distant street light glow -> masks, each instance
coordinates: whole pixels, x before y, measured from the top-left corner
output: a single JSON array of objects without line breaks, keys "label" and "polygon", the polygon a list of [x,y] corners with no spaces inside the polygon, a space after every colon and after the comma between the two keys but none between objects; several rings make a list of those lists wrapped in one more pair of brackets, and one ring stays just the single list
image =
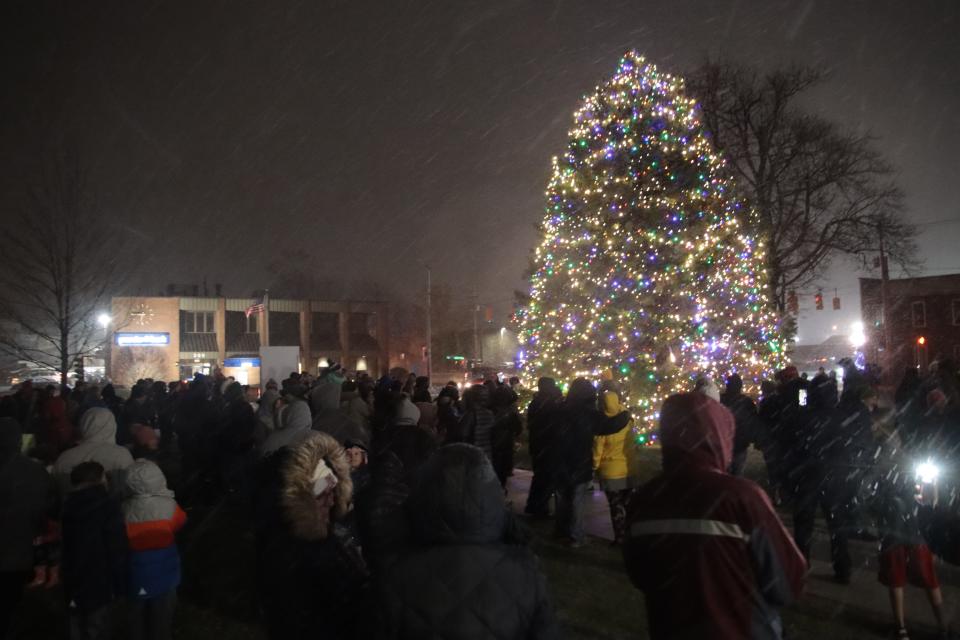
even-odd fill
[{"label": "distant street light glow", "polygon": [[110,315],[104,312],[100,314],[97,318],[98,323],[105,329],[111,323],[111,319]]},{"label": "distant street light glow", "polygon": [[850,343],[855,348],[860,348],[867,342],[863,323],[859,321],[852,323],[850,335]]}]

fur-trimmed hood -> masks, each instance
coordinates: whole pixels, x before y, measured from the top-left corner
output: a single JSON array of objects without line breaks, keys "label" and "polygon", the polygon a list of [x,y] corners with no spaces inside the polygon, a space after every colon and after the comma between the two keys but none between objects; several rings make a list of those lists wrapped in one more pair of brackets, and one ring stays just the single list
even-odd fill
[{"label": "fur-trimmed hood", "polygon": [[[283,515],[295,537],[305,540],[321,540],[327,537],[333,520],[343,517],[349,511],[353,488],[345,450],[334,438],[324,433],[314,432],[301,444],[291,451],[282,468],[281,506]],[[330,522],[317,517],[317,502],[313,492],[315,470],[320,462],[325,462],[337,477],[337,485],[331,490],[335,492],[335,500]]]}]

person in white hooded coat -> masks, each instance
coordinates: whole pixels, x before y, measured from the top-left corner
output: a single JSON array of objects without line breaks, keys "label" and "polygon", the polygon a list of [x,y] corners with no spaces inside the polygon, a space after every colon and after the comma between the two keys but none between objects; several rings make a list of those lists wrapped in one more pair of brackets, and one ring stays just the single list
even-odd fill
[{"label": "person in white hooded coat", "polygon": [[103,466],[110,482],[111,492],[120,493],[124,485],[124,472],[133,462],[133,458],[129,450],[116,444],[117,425],[114,415],[108,408],[94,407],[85,411],[80,421],[80,442],[74,447],[63,452],[54,463],[53,473],[63,496],[70,490],[70,472],[82,462],[93,461]]},{"label": "person in white hooded coat", "polygon": [[266,439],[261,448],[262,455],[267,456],[284,447],[295,447],[302,443],[311,434],[312,420],[309,404],[300,399],[294,399],[289,405],[285,406],[280,414],[279,423]]}]

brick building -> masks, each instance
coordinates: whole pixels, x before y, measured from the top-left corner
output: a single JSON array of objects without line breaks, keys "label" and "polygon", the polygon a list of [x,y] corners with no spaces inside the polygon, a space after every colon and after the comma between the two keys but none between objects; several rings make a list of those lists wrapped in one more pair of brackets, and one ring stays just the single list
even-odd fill
[{"label": "brick building", "polygon": [[896,380],[905,368],[912,367],[926,368],[934,359],[949,357],[960,361],[960,274],[888,280],[887,287],[889,333],[891,342],[889,349],[884,340],[881,279],[860,278],[861,313],[867,339],[864,351],[868,361],[880,363]]},{"label": "brick building", "polygon": [[315,373],[330,360],[342,363],[348,370],[365,370],[377,376],[391,367],[389,313],[387,303],[269,299],[269,321],[265,322],[265,314],[246,315],[244,311],[255,302],[248,298],[164,296],[160,297],[117,297],[112,299],[112,332],[109,375],[116,382],[129,385],[140,377],[165,380],[188,379],[197,373],[208,374],[218,367],[244,384],[259,384],[260,346],[299,346],[301,370]]}]

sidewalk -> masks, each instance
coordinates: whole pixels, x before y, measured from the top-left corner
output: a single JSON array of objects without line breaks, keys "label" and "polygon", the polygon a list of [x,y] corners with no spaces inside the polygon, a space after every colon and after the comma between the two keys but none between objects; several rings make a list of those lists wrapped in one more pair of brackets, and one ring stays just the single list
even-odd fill
[{"label": "sidewalk", "polygon": [[[804,595],[795,607],[814,608],[826,618],[855,617],[869,622],[868,628],[864,628],[864,638],[885,637],[891,626],[891,616],[887,590],[877,581],[876,542],[850,541],[854,564],[854,570],[851,585],[841,585],[833,582],[829,556],[829,540],[825,527],[818,523],[812,552],[813,558]],[[934,632],[935,628],[930,608],[923,590],[909,587],[905,591],[905,601],[908,623],[914,638],[922,638]],[[606,499],[602,491],[595,489],[589,497],[585,518],[585,528],[588,535],[605,540],[613,540],[612,528]],[[942,585],[947,619],[956,621],[950,628],[960,625],[960,568],[937,561],[937,571]],[[532,474],[529,470],[516,469],[508,484],[508,497],[515,513],[523,513]]]}]

